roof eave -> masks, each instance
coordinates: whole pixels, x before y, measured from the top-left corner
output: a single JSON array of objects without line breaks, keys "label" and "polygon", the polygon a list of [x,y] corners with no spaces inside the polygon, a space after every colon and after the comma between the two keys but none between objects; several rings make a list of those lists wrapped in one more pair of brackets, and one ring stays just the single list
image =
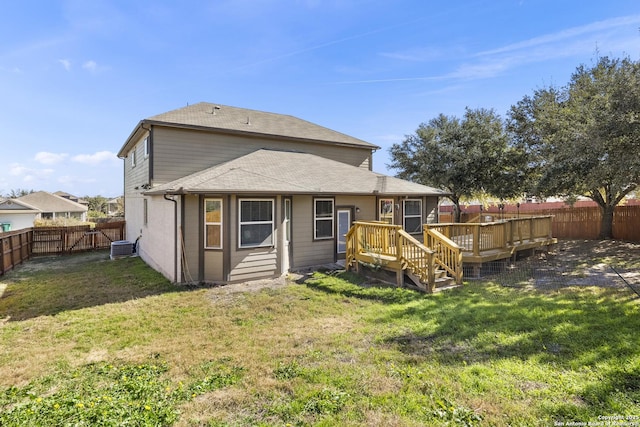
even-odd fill
[{"label": "roof eave", "polygon": [[420,197],[424,196],[431,197],[444,197],[448,194],[421,192],[404,192],[396,193],[392,192],[362,191],[348,192],[319,190],[313,191],[290,190],[286,191],[272,191],[244,189],[227,189],[223,190],[217,189],[188,189],[180,188],[178,189],[161,189],[142,192],[143,195],[150,196],[190,195],[211,194],[225,194],[250,195],[263,194],[310,195],[315,195],[319,194],[330,195],[365,196],[392,197]]},{"label": "roof eave", "polygon": [[148,131],[148,129],[145,129],[143,125],[149,123],[149,121],[145,119],[138,122],[138,123],[129,136],[126,140],[122,147],[117,154],[117,158],[123,159],[127,157],[127,154],[130,150],[130,145],[132,145],[134,141],[137,141],[137,137],[144,131]]}]

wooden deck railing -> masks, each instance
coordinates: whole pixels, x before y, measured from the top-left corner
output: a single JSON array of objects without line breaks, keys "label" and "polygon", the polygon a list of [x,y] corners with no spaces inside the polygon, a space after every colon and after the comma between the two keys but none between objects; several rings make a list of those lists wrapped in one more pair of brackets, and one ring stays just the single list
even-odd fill
[{"label": "wooden deck railing", "polygon": [[431,248],[435,253],[435,261],[439,267],[443,268],[447,272],[449,276],[453,277],[458,285],[462,284],[463,269],[462,266],[462,248],[435,229],[430,229],[425,227],[424,232],[425,246]]},{"label": "wooden deck railing", "polygon": [[399,226],[380,222],[371,222],[359,221],[354,223],[346,236],[347,244],[346,265],[349,267],[361,262],[369,263],[373,260],[397,272],[408,270],[419,278],[421,282],[427,286],[427,290],[431,292],[435,286],[435,275],[437,266],[440,266],[448,272],[456,279],[457,284],[462,284],[462,267],[459,248],[437,231],[429,234],[430,242],[439,250],[434,250],[416,239]]},{"label": "wooden deck railing", "polygon": [[449,223],[425,224],[425,237],[428,232],[437,231],[460,246],[463,251],[477,257],[485,253],[493,251],[504,251],[524,246],[528,243],[533,243],[552,239],[552,215],[531,217],[512,218],[490,223]]}]

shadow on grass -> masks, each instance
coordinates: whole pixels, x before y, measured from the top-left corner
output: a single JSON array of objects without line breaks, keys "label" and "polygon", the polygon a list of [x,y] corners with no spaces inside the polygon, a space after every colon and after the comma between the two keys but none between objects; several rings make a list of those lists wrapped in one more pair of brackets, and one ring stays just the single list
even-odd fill
[{"label": "shadow on grass", "polygon": [[380,325],[379,341],[404,353],[417,363],[435,361],[440,364],[463,367],[473,364],[509,360],[530,361],[562,370],[575,371],[583,369],[596,371],[598,380],[584,383],[576,388],[576,393],[586,406],[582,409],[574,401],[559,405],[553,410],[556,414],[570,416],[578,414],[617,413],[621,401],[631,408],[640,404],[640,334],[640,306],[636,295],[625,289],[598,288],[594,287],[568,288],[555,292],[505,288],[492,283],[476,283],[435,295],[427,295],[400,289],[363,287],[356,277],[342,276],[342,283],[334,283],[321,277],[308,281],[307,285],[314,289],[390,305],[376,309],[372,322]]},{"label": "shadow on grass", "polygon": [[172,284],[159,273],[150,268],[140,259],[135,257],[110,260],[108,251],[93,252],[63,256],[34,258],[4,276],[0,277],[0,321],[20,321],[41,316],[55,315],[64,311],[75,310],[112,303],[118,303],[164,293],[186,290]]},{"label": "shadow on grass", "polygon": [[[624,291],[581,289],[569,289],[561,293],[547,294],[512,290],[506,291],[496,286],[469,285],[475,288],[454,292],[440,300],[438,305],[420,304],[394,310],[381,318],[382,322],[406,322],[415,325],[433,325],[426,328],[414,328],[412,332],[403,335],[388,337],[387,342],[397,344],[402,351],[414,355],[436,358],[442,363],[474,362],[504,358],[527,359],[533,357],[546,362],[562,365],[594,365],[603,361],[635,356],[640,348],[640,339],[635,331],[640,330],[640,319],[634,298]],[[630,310],[637,314],[629,315]]]},{"label": "shadow on grass", "polygon": [[353,273],[341,271],[343,272],[318,272],[305,279],[303,282],[307,287],[327,293],[366,300],[374,301],[386,304],[403,304],[424,299],[425,295],[411,290],[382,283],[371,284],[367,279],[360,275]]}]

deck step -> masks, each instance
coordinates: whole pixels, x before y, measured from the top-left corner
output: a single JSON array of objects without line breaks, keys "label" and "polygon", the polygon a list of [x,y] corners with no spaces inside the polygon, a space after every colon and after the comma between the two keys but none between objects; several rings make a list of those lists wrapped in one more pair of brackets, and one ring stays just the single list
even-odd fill
[{"label": "deck step", "polygon": [[[434,289],[436,291],[457,287],[460,285],[457,285],[454,278],[447,276],[445,270],[437,270],[436,275]],[[428,285],[424,282],[420,280],[420,277],[409,270],[405,270],[404,273],[411,281],[415,287],[425,292],[429,292]]]}]

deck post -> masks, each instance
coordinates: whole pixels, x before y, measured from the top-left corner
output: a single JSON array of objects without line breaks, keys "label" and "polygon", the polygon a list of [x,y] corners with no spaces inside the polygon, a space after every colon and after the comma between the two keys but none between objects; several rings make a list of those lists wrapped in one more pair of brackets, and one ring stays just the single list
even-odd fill
[{"label": "deck post", "polygon": [[433,293],[435,288],[435,257],[433,252],[429,252],[427,255],[428,275],[428,285],[427,283],[428,291],[429,293]]},{"label": "deck post", "polygon": [[473,252],[474,256],[479,256],[480,254],[480,224],[476,225],[474,225],[473,232]]},{"label": "deck post", "polygon": [[396,271],[396,285],[399,287],[404,287],[404,270],[400,269],[399,269],[397,270]]},{"label": "deck post", "polygon": [[509,228],[509,245],[511,246],[515,246],[514,235],[515,222],[512,220],[508,220]]},{"label": "deck post", "polygon": [[534,221],[533,217],[529,219],[529,241],[534,241]]}]

